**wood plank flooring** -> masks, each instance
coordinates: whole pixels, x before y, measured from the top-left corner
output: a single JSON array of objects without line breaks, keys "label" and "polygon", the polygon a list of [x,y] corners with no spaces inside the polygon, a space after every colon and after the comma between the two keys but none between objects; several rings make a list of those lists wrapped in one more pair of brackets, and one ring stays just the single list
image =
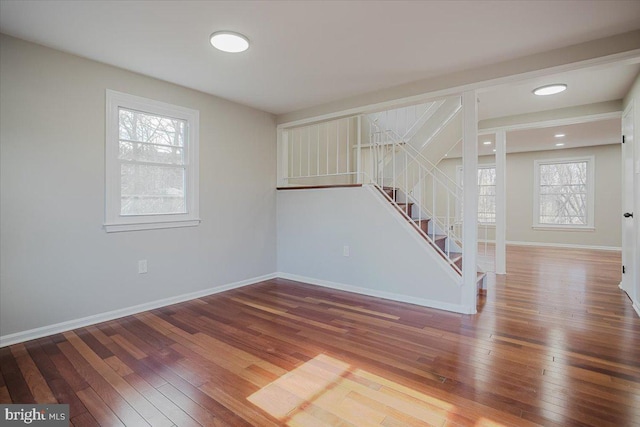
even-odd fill
[{"label": "wood plank flooring", "polygon": [[500,276],[479,303],[478,315],[461,315],[336,291],[279,279],[0,349],[0,403],[69,403],[73,426],[281,426],[574,426],[640,426],[640,322],[626,296],[617,287],[620,280],[620,253],[511,246],[508,250],[508,276]]}]

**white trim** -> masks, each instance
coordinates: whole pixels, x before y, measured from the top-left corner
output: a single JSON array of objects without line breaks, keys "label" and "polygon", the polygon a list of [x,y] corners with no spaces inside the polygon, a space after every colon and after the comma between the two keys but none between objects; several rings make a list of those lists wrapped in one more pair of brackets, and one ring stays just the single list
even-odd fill
[{"label": "white trim", "polygon": [[[577,231],[586,231],[591,229],[595,230],[595,156],[592,155],[588,156],[583,156],[567,158],[539,159],[534,160],[533,219],[532,228],[536,229],[559,230],[567,230],[574,229]],[[587,224],[583,225],[553,224],[540,223],[540,165],[571,163],[577,163],[579,162],[587,162],[587,214]]]},{"label": "white trim", "polygon": [[515,241],[506,241],[506,245],[525,246],[554,247],[562,248],[581,249],[603,250],[608,251],[620,251],[623,249],[621,247],[609,246],[587,245],[574,244],[556,243],[537,242]]},{"label": "white trim", "polygon": [[[593,122],[612,119],[618,119],[622,117],[622,112],[618,111],[613,112],[603,113],[596,114],[547,120],[536,121],[520,123],[489,128],[479,128],[479,136],[493,134],[499,131],[511,131],[533,129],[546,128],[567,125],[588,123]],[[505,119],[510,116],[505,117],[500,117],[500,119]]]},{"label": "white trim", "polygon": [[228,284],[206,289],[137,305],[68,321],[2,336],[0,336],[0,348],[11,345],[67,331],[100,323],[143,312],[218,293],[246,286],[272,279],[278,276],[274,273],[269,274],[239,281]]},{"label": "white trim", "polygon": [[632,303],[632,306],[637,315],[640,317],[640,305],[636,304],[637,303]]},{"label": "white trim", "polygon": [[[632,63],[640,57],[640,49],[634,49],[629,51],[621,52],[574,62],[557,65],[546,68],[523,72],[460,85],[426,92],[419,94],[346,109],[311,117],[304,118],[282,123],[277,125],[277,129],[295,127],[317,122],[331,120],[343,117],[385,110],[400,106],[433,101],[455,95],[459,96],[466,91],[476,90],[480,92],[486,92],[503,85],[516,84],[527,80],[549,76],[560,73],[606,66],[610,64],[621,63]],[[496,67],[501,64],[491,64]],[[527,57],[519,59],[527,59]]]},{"label": "white trim", "polygon": [[462,151],[463,181],[462,196],[463,210],[462,251],[463,255],[462,274],[463,281],[462,300],[463,305],[472,308],[472,313],[476,313],[477,299],[477,269],[478,209],[478,136],[477,132],[478,124],[478,100],[477,93],[473,90],[462,93]]},{"label": "white trim", "polygon": [[507,220],[507,199],[506,184],[507,180],[506,167],[506,131],[498,131],[495,135],[495,146],[496,152],[494,157],[495,161],[495,222],[494,220],[496,245],[495,250],[495,270],[496,274],[506,274],[506,242]]},{"label": "white trim", "polygon": [[187,227],[197,226],[202,221],[198,218],[191,220],[184,220],[169,222],[165,221],[149,222],[133,224],[105,224],[103,225],[106,232],[115,232],[132,231],[156,229]]},{"label": "white trim", "polygon": [[395,301],[406,303],[453,312],[465,314],[472,314],[476,313],[475,307],[471,308],[458,304],[447,303],[443,302],[400,294],[376,290],[340,283],[282,272],[278,272],[277,275],[279,278],[297,281],[313,285],[364,295]]},{"label": "white trim", "polygon": [[530,228],[535,230],[546,231],[562,231],[579,232],[583,231],[584,232],[591,232],[595,231],[595,227],[591,226],[578,225],[572,226],[564,225],[560,225],[547,224],[543,225],[535,225]]},{"label": "white trim", "polygon": [[[105,219],[104,228],[106,232],[114,232],[192,226],[196,226],[200,223],[199,214],[199,111],[150,99],[106,89],[105,196]],[[187,121],[187,131],[185,149],[185,176],[186,214],[169,214],[124,216],[120,214],[121,176],[118,154],[119,138],[118,134],[119,120],[118,111],[119,107]]]}]

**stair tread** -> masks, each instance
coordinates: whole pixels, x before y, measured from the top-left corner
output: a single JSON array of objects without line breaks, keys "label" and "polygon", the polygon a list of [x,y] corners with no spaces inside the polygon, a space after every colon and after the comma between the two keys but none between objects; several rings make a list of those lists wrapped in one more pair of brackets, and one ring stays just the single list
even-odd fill
[{"label": "stair tread", "polygon": [[446,235],[441,235],[435,234],[437,235],[432,235],[431,233],[427,233],[427,235],[435,241],[437,241],[445,239],[449,236]]}]

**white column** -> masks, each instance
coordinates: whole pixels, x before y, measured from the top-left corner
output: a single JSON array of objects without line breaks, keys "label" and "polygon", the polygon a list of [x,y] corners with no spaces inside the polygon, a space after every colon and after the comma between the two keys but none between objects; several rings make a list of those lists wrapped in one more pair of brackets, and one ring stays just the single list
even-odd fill
[{"label": "white column", "polygon": [[496,242],[495,253],[495,264],[496,274],[506,274],[506,131],[502,130],[496,133],[496,146],[495,160],[496,166],[496,189],[496,219],[495,238]]},{"label": "white column", "polygon": [[360,114],[357,118],[357,142],[356,165],[357,172],[356,179],[356,184],[362,184],[363,180],[362,175],[361,154],[362,150],[361,144],[362,134],[362,117]]},{"label": "white column", "polygon": [[288,131],[285,129],[278,129],[277,132],[277,186],[280,187],[288,185],[288,154]]},{"label": "white column", "polygon": [[478,160],[477,109],[477,97],[475,91],[468,91],[463,93],[462,98],[463,126],[463,229],[462,237],[463,261],[462,276],[463,274],[462,303],[472,314],[476,313],[477,289],[477,248],[478,222],[477,218],[478,202],[478,174],[477,170]]}]

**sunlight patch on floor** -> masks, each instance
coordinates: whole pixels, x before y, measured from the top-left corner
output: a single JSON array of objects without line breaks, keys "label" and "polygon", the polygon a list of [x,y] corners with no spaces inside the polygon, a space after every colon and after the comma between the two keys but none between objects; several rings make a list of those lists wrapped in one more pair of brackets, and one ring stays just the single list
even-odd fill
[{"label": "sunlight patch on floor", "polygon": [[[431,425],[441,426],[457,411],[454,405],[357,368],[330,356],[320,354],[264,387],[248,397],[249,401],[282,422],[289,426],[318,426],[335,425],[345,421],[358,426],[382,426]],[[495,426],[500,425],[483,418],[477,421],[477,426]]]}]

